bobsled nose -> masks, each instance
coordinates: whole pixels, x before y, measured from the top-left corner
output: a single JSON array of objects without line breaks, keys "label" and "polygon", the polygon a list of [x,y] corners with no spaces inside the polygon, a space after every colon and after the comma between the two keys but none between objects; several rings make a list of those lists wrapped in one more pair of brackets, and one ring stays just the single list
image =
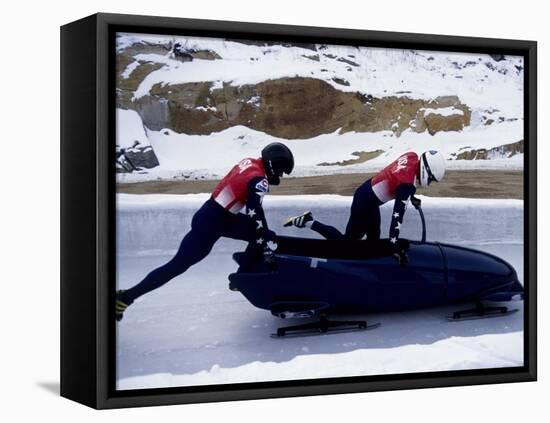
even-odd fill
[{"label": "bobsled nose", "polygon": [[523,287],[520,282],[516,279],[508,285],[504,287],[498,287],[491,290],[485,293],[481,299],[481,300],[486,301],[504,302],[513,301],[520,301],[524,299],[524,291]]}]

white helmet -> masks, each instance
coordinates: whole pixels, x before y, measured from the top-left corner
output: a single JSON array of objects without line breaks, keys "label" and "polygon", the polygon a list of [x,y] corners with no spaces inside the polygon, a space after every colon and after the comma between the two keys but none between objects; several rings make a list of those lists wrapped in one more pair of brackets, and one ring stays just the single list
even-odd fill
[{"label": "white helmet", "polygon": [[445,163],[445,159],[442,153],[437,151],[431,150],[422,154],[420,160],[420,182],[419,180],[421,186],[427,186],[433,181],[439,182],[444,178],[446,164]]}]

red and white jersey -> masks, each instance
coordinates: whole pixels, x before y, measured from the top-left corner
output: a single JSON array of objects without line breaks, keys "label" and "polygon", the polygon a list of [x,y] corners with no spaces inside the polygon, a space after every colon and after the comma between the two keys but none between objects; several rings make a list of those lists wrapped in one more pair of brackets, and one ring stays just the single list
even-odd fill
[{"label": "red and white jersey", "polygon": [[371,179],[372,189],[380,201],[384,203],[395,198],[395,193],[398,186],[402,184],[412,184],[416,186],[416,177],[418,172],[419,158],[417,154],[413,152],[409,152],[404,154],[381,171]]},{"label": "red and white jersey", "polygon": [[[244,207],[248,197],[248,185],[251,180],[258,177],[267,178],[262,159],[245,158],[232,168],[228,174],[224,177],[216,187],[212,194],[212,198],[226,209],[232,213],[238,213]],[[267,193],[270,188],[266,179],[257,183],[262,185],[260,191]]]}]

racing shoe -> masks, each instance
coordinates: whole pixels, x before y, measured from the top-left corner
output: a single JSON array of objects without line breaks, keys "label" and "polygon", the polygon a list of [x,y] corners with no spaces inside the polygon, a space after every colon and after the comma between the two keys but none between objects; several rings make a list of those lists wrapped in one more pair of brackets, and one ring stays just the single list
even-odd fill
[{"label": "racing shoe", "polygon": [[116,294],[116,308],[115,313],[116,321],[121,321],[123,317],[124,311],[134,302],[130,299],[126,298],[126,290],[119,290]]},{"label": "racing shoe", "polygon": [[283,226],[285,227],[294,226],[299,228],[303,228],[307,225],[305,224],[314,220],[312,213],[310,212],[312,211],[307,211],[301,215],[289,218],[289,219],[284,222]]}]

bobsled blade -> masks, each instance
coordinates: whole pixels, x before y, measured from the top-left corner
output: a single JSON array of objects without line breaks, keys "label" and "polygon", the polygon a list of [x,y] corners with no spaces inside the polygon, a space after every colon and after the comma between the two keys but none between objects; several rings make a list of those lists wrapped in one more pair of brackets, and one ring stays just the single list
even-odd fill
[{"label": "bobsled blade", "polygon": [[270,337],[279,339],[284,338],[296,338],[318,336],[339,334],[364,331],[377,328],[381,326],[380,322],[369,324],[365,322],[356,323],[354,327],[344,327],[344,326],[329,328],[325,330],[318,328],[314,329],[314,328],[309,329],[297,330],[287,332],[285,329],[289,328],[279,328],[276,333],[270,334]]},{"label": "bobsled blade", "polygon": [[495,307],[495,309],[490,311],[486,311],[482,313],[477,313],[473,310],[467,310],[460,312],[454,312],[453,314],[446,316],[447,320],[455,322],[471,320],[475,320],[488,318],[501,317],[507,316],[515,313],[519,311],[519,309],[512,309],[510,310],[505,307]]}]

